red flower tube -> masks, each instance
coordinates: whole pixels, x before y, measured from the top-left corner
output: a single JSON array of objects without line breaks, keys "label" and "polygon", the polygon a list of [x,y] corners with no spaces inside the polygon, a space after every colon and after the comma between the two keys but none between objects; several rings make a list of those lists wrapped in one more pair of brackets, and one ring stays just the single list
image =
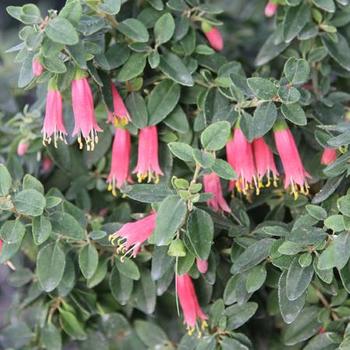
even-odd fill
[{"label": "red flower tube", "polygon": [[123,260],[125,256],[130,255],[134,257],[137,255],[140,250],[141,245],[151,236],[156,226],[156,213],[153,213],[137,221],[125,224],[116,232],[108,237],[113,244],[118,239],[117,245],[118,245],[117,253],[123,253],[121,260]]},{"label": "red flower tube", "polygon": [[97,133],[103,130],[98,126],[95,115],[93,97],[91,89],[86,76],[82,71],[78,71],[72,83],[72,104],[75,122],[75,126],[73,132],[73,136],[78,135],[78,141],[81,150],[83,147],[81,136],[85,139],[88,151],[93,150],[95,145],[98,141],[98,137]]},{"label": "red flower tube", "polygon": [[232,189],[234,185],[240,193],[247,194],[248,189],[253,189],[255,186],[257,194],[259,194],[259,189],[257,181],[252,145],[248,141],[239,127],[235,127],[234,132],[233,139],[228,142],[226,146],[227,159],[229,163],[238,176],[238,179],[230,182],[230,186]]},{"label": "red flower tube", "polygon": [[183,313],[184,317],[184,322],[187,326],[188,333],[191,335],[195,331],[197,323],[197,319],[200,319],[202,322],[202,328],[206,327],[207,316],[202,310],[199,304],[193,284],[191,277],[187,273],[182,275],[176,275],[176,290]]},{"label": "red flower tube", "polygon": [[224,46],[223,38],[221,33],[217,27],[212,26],[207,22],[202,22],[202,30],[206,37],[210,45],[214,50],[218,51],[222,51]]},{"label": "red flower tube", "polygon": [[277,171],[274,159],[273,154],[269,147],[266,143],[263,137],[253,140],[253,146],[255,163],[256,167],[259,188],[263,187],[263,179],[266,175],[267,181],[266,187],[269,187],[271,183],[271,177],[273,182],[274,186],[277,186],[278,171]]},{"label": "red flower tube", "polygon": [[50,81],[49,86],[46,102],[46,109],[43,127],[42,130],[43,137],[43,141],[44,145],[47,143],[51,143],[52,137],[54,142],[54,146],[57,147],[57,138],[65,142],[65,135],[67,135],[66,129],[64,125],[63,118],[62,97],[60,92],[57,88],[55,81]]},{"label": "red flower tube", "polygon": [[112,123],[116,126],[120,126],[118,125],[124,126],[130,122],[131,120],[129,113],[118,91],[114,85],[115,84],[111,83],[112,94],[113,98],[114,111],[108,113],[108,123]]},{"label": "red flower tube", "polygon": [[116,188],[120,188],[128,181],[129,177],[129,169],[131,149],[131,137],[129,131],[125,129],[121,128],[116,128],[114,138],[112,153],[112,159],[110,173],[107,180],[109,184],[108,190],[113,192],[111,193],[116,196]]},{"label": "red flower tube", "polygon": [[159,176],[164,174],[161,170],[159,165],[158,154],[158,141],[157,126],[149,126],[140,130],[139,134],[138,153],[138,158],[137,165],[133,172],[137,174],[138,181],[141,182],[148,177],[148,182],[151,182],[153,178],[156,184],[159,182]]},{"label": "red flower tube", "polygon": [[280,121],[274,125],[274,136],[277,149],[281,159],[285,174],[284,185],[285,188],[291,187],[291,192],[294,196],[296,200],[299,192],[304,194],[308,194],[309,188],[307,181],[307,178],[311,176],[305,170],[302,162],[293,136],[290,130],[287,125],[284,121]]},{"label": "red flower tube", "polygon": [[337,153],[335,149],[329,148],[325,148],[322,154],[321,159],[321,164],[325,165],[329,165],[333,163],[337,158]]},{"label": "red flower tube", "polygon": [[207,204],[215,211],[227,212],[231,212],[231,210],[224,198],[223,196],[221,184],[220,179],[215,173],[211,173],[203,176],[204,191],[207,193],[211,193],[213,197],[212,198],[208,200]]}]

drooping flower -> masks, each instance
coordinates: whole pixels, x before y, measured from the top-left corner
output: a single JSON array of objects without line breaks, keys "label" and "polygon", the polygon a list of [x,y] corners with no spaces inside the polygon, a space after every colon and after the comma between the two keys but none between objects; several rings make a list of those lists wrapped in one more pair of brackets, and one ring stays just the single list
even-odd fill
[{"label": "drooping flower", "polygon": [[203,176],[204,190],[206,193],[210,193],[212,194],[212,198],[208,200],[207,204],[215,211],[218,211],[231,212],[231,210],[223,196],[221,184],[220,179],[216,173],[213,172],[209,174],[206,174]]},{"label": "drooping flower", "polygon": [[278,5],[272,1],[268,1],[268,2],[265,7],[265,15],[266,17],[270,17],[274,16],[278,8]]},{"label": "drooping flower", "polygon": [[164,174],[161,170],[159,165],[158,154],[158,141],[157,126],[149,126],[140,130],[139,134],[138,151],[138,158],[137,165],[133,172],[137,174],[138,181],[141,182],[148,177],[148,182],[151,182],[153,178],[156,184],[159,182],[159,176]]},{"label": "drooping flower", "polygon": [[32,64],[32,70],[33,74],[35,77],[39,77],[43,72],[44,69],[38,58],[37,57],[33,59]]},{"label": "drooping flower", "polygon": [[155,212],[137,221],[125,224],[115,233],[109,236],[109,238],[112,244],[117,240],[117,246],[118,244],[117,253],[123,253],[121,260],[123,260],[125,256],[130,255],[134,257],[137,255],[140,250],[141,246],[152,234],[156,226],[156,219],[157,215]]},{"label": "drooping flower", "polygon": [[218,28],[210,25],[208,22],[203,21],[202,24],[202,30],[212,48],[217,51],[222,51],[223,49],[224,44],[222,35]]},{"label": "drooping flower", "polygon": [[195,290],[193,284],[191,277],[187,273],[182,275],[176,275],[176,290],[183,313],[184,318],[184,322],[187,326],[188,333],[191,335],[195,331],[197,324],[197,319],[200,319],[202,322],[202,328],[205,328],[206,326],[207,315],[203,312],[199,304]]},{"label": "drooping flower", "polygon": [[295,199],[299,198],[298,197],[298,191],[304,194],[308,194],[309,188],[307,181],[307,178],[311,176],[305,170],[301,159],[293,136],[290,130],[287,125],[284,121],[280,121],[275,124],[274,129],[274,137],[277,149],[280,156],[284,171],[285,175],[284,183],[284,187],[286,188],[290,187]]},{"label": "drooping flower", "polygon": [[120,126],[118,125],[124,126],[130,122],[131,120],[129,113],[118,91],[114,85],[115,84],[111,83],[111,87],[113,99],[114,111],[112,112],[108,111],[108,123],[112,123],[116,126]]},{"label": "drooping flower", "polygon": [[325,148],[322,154],[321,159],[321,164],[325,165],[329,165],[333,163],[337,158],[337,153],[335,149],[331,148]]},{"label": "drooping flower", "polygon": [[234,130],[233,138],[227,143],[226,147],[227,159],[229,163],[238,176],[238,179],[230,182],[230,187],[231,189],[235,186],[240,193],[247,194],[248,189],[253,189],[255,186],[257,194],[259,193],[259,189],[257,181],[256,172],[253,153],[252,144],[248,142],[245,136],[241,130],[237,125]]},{"label": "drooping flower", "polygon": [[75,122],[75,126],[73,132],[73,136],[78,135],[78,141],[81,150],[83,147],[81,136],[85,139],[88,151],[93,150],[95,145],[98,141],[98,137],[97,133],[103,130],[98,126],[95,115],[93,97],[91,89],[86,76],[82,71],[78,71],[72,83],[72,104]]},{"label": "drooping flower", "polygon": [[27,153],[29,146],[28,142],[24,140],[21,140],[18,145],[17,148],[17,155],[21,157],[22,157]]},{"label": "drooping flower", "polygon": [[258,180],[258,184],[259,188],[264,187],[263,179],[265,175],[267,179],[266,187],[269,187],[271,184],[271,178],[274,186],[277,186],[277,182],[278,172],[275,163],[272,151],[266,143],[263,137],[256,139],[253,142],[254,156],[257,174]]},{"label": "drooping flower", "polygon": [[57,88],[56,82],[50,81],[48,91],[46,102],[46,109],[43,127],[42,129],[43,137],[43,141],[44,145],[48,142],[50,145],[52,138],[56,148],[57,146],[57,138],[65,142],[65,136],[67,133],[63,120],[63,116],[62,97],[60,92]]},{"label": "drooping flower", "polygon": [[201,259],[197,258],[196,260],[196,264],[197,268],[200,273],[205,274],[207,272],[208,268],[208,261],[206,260]]},{"label": "drooping flower", "polygon": [[109,184],[108,190],[113,192],[111,193],[116,196],[116,188],[120,188],[128,181],[129,175],[129,170],[131,147],[131,137],[129,131],[123,128],[116,128],[114,138],[112,153],[112,159],[110,173],[107,180]]}]

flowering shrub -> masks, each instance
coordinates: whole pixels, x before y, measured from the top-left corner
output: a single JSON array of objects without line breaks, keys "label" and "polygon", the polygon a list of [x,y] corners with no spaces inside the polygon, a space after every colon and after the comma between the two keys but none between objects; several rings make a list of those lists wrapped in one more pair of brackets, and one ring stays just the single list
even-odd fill
[{"label": "flowering shrub", "polygon": [[19,44],[8,50],[20,68],[18,78],[19,93],[30,102],[16,113],[2,104],[0,150],[1,263],[10,269],[9,282],[17,289],[0,335],[0,346],[5,349],[60,349],[70,345],[78,349],[306,349],[349,349],[350,285],[350,196],[348,189],[350,126],[349,120],[350,34],[350,5],[347,0],[239,0],[223,2],[195,0],[67,0],[63,9],[45,12],[33,4],[7,7],[7,13],[21,23]]}]

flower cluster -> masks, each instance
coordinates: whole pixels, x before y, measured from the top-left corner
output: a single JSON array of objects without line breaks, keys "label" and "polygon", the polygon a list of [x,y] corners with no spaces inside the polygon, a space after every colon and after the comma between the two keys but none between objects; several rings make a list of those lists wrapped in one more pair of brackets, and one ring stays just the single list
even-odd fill
[{"label": "flower cluster", "polygon": [[[246,195],[248,191],[255,188],[256,194],[260,194],[260,189],[264,187],[268,187],[272,184],[276,187],[279,174],[277,170],[273,154],[270,148],[262,137],[255,139],[251,144],[246,138],[239,126],[235,126],[233,134],[233,138],[226,144],[227,159],[230,164],[237,174],[237,179],[230,182],[230,189],[236,188],[238,192],[242,193]],[[284,171],[284,187],[291,189],[292,194],[297,198],[299,192],[307,195],[309,187],[307,181],[309,175],[305,170],[300,157],[293,135],[285,122],[277,122],[274,128],[274,137],[277,150],[281,160]]]}]

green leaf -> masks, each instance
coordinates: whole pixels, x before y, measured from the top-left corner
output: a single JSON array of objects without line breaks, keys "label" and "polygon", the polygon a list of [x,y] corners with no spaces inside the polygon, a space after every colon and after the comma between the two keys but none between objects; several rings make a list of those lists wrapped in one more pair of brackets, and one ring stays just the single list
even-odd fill
[{"label": "green leaf", "polygon": [[47,245],[40,250],[38,254],[37,261],[37,273],[40,284],[44,291],[49,292],[53,291],[58,285],[62,279],[65,267],[65,256],[64,252],[60,248],[58,243],[52,243]]},{"label": "green leaf", "polygon": [[60,17],[64,17],[65,18],[69,21],[75,26],[77,26],[82,15],[82,6],[80,2],[80,0],[68,0],[65,5],[62,9],[59,14]]},{"label": "green leaf", "polygon": [[150,322],[140,320],[136,320],[134,326],[135,326],[135,330],[137,334],[145,345],[150,348],[161,348],[166,347],[166,343],[169,341],[166,334],[161,328],[154,324]]},{"label": "green leaf", "polygon": [[283,103],[286,104],[292,104],[297,102],[300,100],[301,96],[300,92],[295,87],[287,85],[282,85],[278,90],[278,95]]},{"label": "green leaf", "polygon": [[337,206],[339,210],[343,215],[350,216],[350,195],[346,195],[338,199],[337,204]]},{"label": "green leaf", "polygon": [[260,289],[264,283],[266,279],[267,273],[266,269],[264,265],[260,265],[252,268],[248,273],[245,285],[248,293],[252,293]]},{"label": "green leaf", "polygon": [[179,57],[172,53],[168,52],[161,55],[160,58],[159,69],[168,77],[178,83],[185,86],[193,86],[194,84],[193,79],[190,72]]},{"label": "green leaf", "polygon": [[215,163],[215,159],[212,154],[206,152],[201,150],[195,149],[193,149],[192,152],[194,158],[196,162],[200,164],[203,168],[211,168]]},{"label": "green leaf", "polygon": [[240,255],[236,258],[233,265],[231,269],[231,273],[237,273],[242,272],[248,270],[258,264],[262,261],[269,255],[271,247],[275,240],[270,238],[264,238],[252,244]]},{"label": "green leaf", "polygon": [[16,208],[16,211],[21,214],[36,217],[34,216],[39,216],[43,214],[44,209],[46,205],[46,201],[44,196],[39,192],[33,189],[27,189],[29,190],[24,190],[18,193],[14,197],[13,202]]},{"label": "green leaf", "polygon": [[301,297],[308,287],[312,279],[314,272],[313,267],[314,266],[310,265],[304,268],[301,267],[298,261],[297,255],[293,260],[288,270],[286,282],[286,293],[289,300],[293,301]]},{"label": "green leaf", "polygon": [[128,18],[122,22],[117,26],[117,30],[129,38],[136,42],[147,42],[149,39],[149,35],[147,29],[142,22],[134,18]]},{"label": "green leaf", "polygon": [[66,333],[73,339],[79,340],[83,340],[86,339],[86,334],[82,324],[78,321],[77,317],[71,312],[61,309],[59,310],[60,322],[61,326],[65,332]]},{"label": "green leaf", "polygon": [[267,79],[258,77],[251,77],[253,78],[248,78],[247,81],[249,88],[251,89],[255,96],[263,100],[271,100],[277,93],[277,88],[274,84],[274,83]]},{"label": "green leaf", "polygon": [[132,92],[128,97],[126,101],[126,104],[129,112],[131,116],[132,123],[138,128],[143,128],[147,126],[148,118],[148,114],[146,106],[146,104],[143,98],[140,94],[136,92]]},{"label": "green leaf", "polygon": [[90,244],[84,246],[81,250],[79,254],[79,266],[81,271],[83,275],[86,279],[90,279],[94,274],[96,271],[98,264],[98,257],[99,259],[98,253],[94,245]]},{"label": "green leaf", "polygon": [[229,122],[225,121],[220,121],[215,123],[214,123],[209,126],[202,132],[201,137],[201,142],[204,148],[209,151],[217,151],[223,148],[226,144],[231,134],[231,126]]},{"label": "green leaf", "polygon": [[213,242],[214,232],[214,225],[211,217],[208,213],[203,210],[199,209],[195,209],[190,213],[187,224],[187,228],[186,235],[190,243],[193,250],[197,257],[203,260],[207,260],[209,256]]},{"label": "green leaf", "polygon": [[322,253],[319,258],[318,265],[319,270],[325,270],[330,269],[334,267],[341,269],[345,266],[348,261],[350,257],[350,234],[346,232],[345,232],[333,237],[333,239],[327,247]]},{"label": "green leaf", "polygon": [[193,156],[192,152],[193,150],[191,146],[187,144],[180,142],[172,142],[168,144],[168,146],[172,154],[178,158],[186,162],[190,162],[193,161]]},{"label": "green leaf", "polygon": [[278,301],[281,314],[283,319],[285,323],[289,324],[295,321],[295,320],[303,308],[305,301],[305,296],[304,294],[295,300],[291,301],[287,298],[286,287],[287,271],[284,271],[281,275],[279,279],[278,286]]},{"label": "green leaf", "polygon": [[6,167],[2,164],[0,164],[0,196],[6,196],[8,195],[12,185],[12,179],[10,174]]},{"label": "green leaf", "polygon": [[310,19],[311,12],[308,4],[303,2],[300,6],[292,7],[288,7],[287,12],[284,19],[283,26],[283,34],[285,42],[290,43],[300,32],[306,24]]},{"label": "green leaf", "polygon": [[154,88],[149,96],[147,105],[149,117],[149,125],[156,125],[168,116],[171,111],[173,111],[179,100],[180,96],[180,86],[176,83],[170,80],[164,80]]},{"label": "green leaf", "polygon": [[310,338],[315,334],[319,332],[321,324],[318,320],[318,315],[321,309],[315,306],[311,306],[305,308],[298,316],[294,322],[286,328],[283,334],[283,339],[285,344],[291,346],[297,344]]},{"label": "green leaf", "polygon": [[169,41],[173,35],[175,30],[175,22],[172,15],[170,13],[166,13],[160,17],[155,24],[154,29],[154,34],[157,45],[160,45],[165,43]]},{"label": "green leaf", "polygon": [[215,159],[215,162],[211,169],[214,172],[220,177],[227,180],[231,180],[236,178],[238,176],[237,175],[229,163],[221,159]]},{"label": "green leaf", "polygon": [[43,194],[44,194],[44,187],[41,182],[31,175],[30,174],[26,174],[23,179],[23,189],[33,189]]},{"label": "green leaf", "polygon": [[256,312],[258,308],[258,304],[254,302],[248,302],[248,303],[241,305],[234,305],[227,308],[224,313],[228,318],[227,323],[227,328],[230,330],[234,330],[240,327],[248,321]]},{"label": "green leaf", "polygon": [[297,125],[303,126],[307,124],[307,121],[305,113],[301,106],[297,103],[294,103],[290,104],[282,104],[281,109],[282,113],[286,119]]},{"label": "green leaf", "polygon": [[265,102],[261,104],[255,109],[254,114],[253,126],[254,132],[254,138],[263,137],[267,132],[271,130],[276,120],[277,116],[277,109],[274,103],[271,101],[269,102]]},{"label": "green leaf", "polygon": [[128,59],[119,72],[117,76],[117,80],[124,82],[132,79],[136,77],[141,74],[144,70],[146,63],[146,58],[145,54],[141,53],[133,53]]},{"label": "green leaf", "polygon": [[62,17],[57,17],[50,20],[48,24],[45,29],[45,34],[54,42],[63,44],[68,45],[75,45],[78,43],[79,39],[77,32],[71,23],[66,19]]},{"label": "green leaf", "polygon": [[52,227],[50,222],[49,219],[44,216],[39,216],[41,217],[36,217],[33,219],[32,226],[32,231],[34,243],[37,245],[40,245],[46,241],[50,236],[52,231]]},{"label": "green leaf", "polygon": [[21,243],[22,240],[25,234],[25,227],[21,222],[21,221],[17,219],[18,220],[13,220],[5,221],[3,225],[1,226],[0,230],[0,234],[1,240],[9,244],[18,243],[16,242]]},{"label": "green leaf", "polygon": [[42,20],[40,10],[36,5],[32,4],[24,4],[26,5],[22,6],[20,16],[20,20],[25,24],[31,25],[34,24],[39,24]]},{"label": "green leaf", "polygon": [[290,58],[289,58],[284,67],[284,73],[288,81],[292,84],[302,84],[309,80],[310,70],[310,69],[309,65],[307,61],[303,59],[297,59],[293,57],[292,57]]},{"label": "green leaf", "polygon": [[75,240],[85,240],[85,235],[84,230],[77,220],[71,215],[67,213],[63,212],[58,212],[51,216],[51,220],[53,231],[56,233]]},{"label": "green leaf", "polygon": [[176,232],[182,225],[185,219],[187,211],[187,207],[185,202],[177,195],[175,195],[166,197],[161,203],[157,215],[157,219],[156,228],[154,232],[149,241],[154,244],[159,245],[168,245],[174,236]]},{"label": "green leaf", "polygon": [[164,123],[170,128],[180,133],[186,134],[190,129],[190,126],[186,115],[182,108],[178,105],[164,120]]},{"label": "green leaf", "polygon": [[99,6],[99,10],[110,15],[115,15],[119,13],[121,5],[121,0],[103,0],[101,4]]},{"label": "green leaf", "polygon": [[131,294],[133,290],[134,283],[132,279],[127,277],[122,274],[119,273],[119,271],[116,266],[114,266],[110,275],[109,282],[109,286],[112,294],[115,299],[122,305],[126,305],[130,298]]},{"label": "green leaf", "polygon": [[153,203],[160,202],[173,193],[173,192],[167,185],[161,184],[156,185],[148,184],[135,184],[137,185],[129,186],[123,188],[123,193],[130,198],[140,202],[147,203]]},{"label": "green leaf", "polygon": [[116,259],[115,262],[116,266],[121,274],[131,279],[135,280],[139,280],[140,278],[140,273],[138,267],[134,262],[134,261],[128,258],[123,258],[123,261]]},{"label": "green leaf", "polygon": [[43,344],[46,349],[55,350],[61,350],[62,348],[62,342],[61,333],[59,329],[55,327],[52,323],[48,323],[42,328],[40,332],[41,336],[40,338]]},{"label": "green leaf", "polygon": [[61,59],[57,56],[49,56],[47,57],[43,57],[42,59],[42,63],[45,69],[49,71],[50,72],[60,74],[65,73],[67,70],[65,65]]},{"label": "green leaf", "polygon": [[315,5],[316,6],[323,10],[327,12],[334,13],[336,8],[334,1],[335,0],[312,0]]},{"label": "green leaf", "polygon": [[348,58],[350,55],[350,48],[347,39],[344,37],[339,33],[337,33],[337,41],[332,40],[328,35],[321,36],[321,39],[324,46],[327,50],[330,56],[341,66],[348,71],[350,71],[350,63]]},{"label": "green leaf", "polygon": [[318,220],[323,220],[327,218],[327,211],[321,207],[316,205],[315,205],[310,204],[305,207],[309,215]]}]

